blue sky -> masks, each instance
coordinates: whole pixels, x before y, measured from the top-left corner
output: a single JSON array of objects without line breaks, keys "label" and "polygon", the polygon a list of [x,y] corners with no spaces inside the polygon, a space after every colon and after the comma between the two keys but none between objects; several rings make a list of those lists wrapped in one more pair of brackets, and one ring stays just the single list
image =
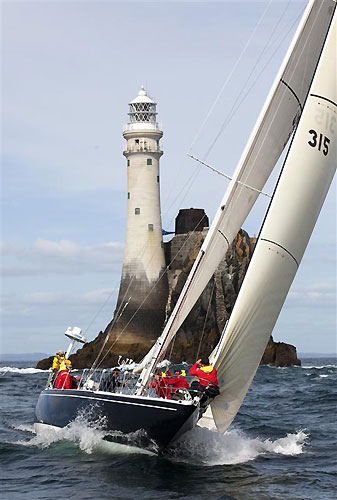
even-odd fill
[{"label": "blue sky", "polygon": [[[229,174],[233,173],[305,6],[305,1],[202,2],[66,2],[2,2],[2,266],[2,318],[1,351],[6,352],[53,352],[64,345],[63,333],[69,325],[80,326],[91,341],[111,319],[118,290],[124,245],[126,202],[126,175],[122,131],[127,119],[127,103],[134,98],[142,84],[158,103],[158,119],[164,130],[162,144],[164,155],[161,160],[161,192],[163,227],[171,231],[179,208],[203,207],[211,220],[227,186],[227,181],[191,160],[186,154],[193,142],[192,154],[203,158],[231,110],[232,105],[249,76],[247,98],[239,98],[240,104],[207,157],[208,163]],[[274,339],[295,344],[301,352],[336,352],[336,181],[334,181],[294,283],[274,331]],[[244,226],[251,236],[257,233],[266,200],[262,198]],[[199,131],[224,83],[225,87],[205,126]]]}]

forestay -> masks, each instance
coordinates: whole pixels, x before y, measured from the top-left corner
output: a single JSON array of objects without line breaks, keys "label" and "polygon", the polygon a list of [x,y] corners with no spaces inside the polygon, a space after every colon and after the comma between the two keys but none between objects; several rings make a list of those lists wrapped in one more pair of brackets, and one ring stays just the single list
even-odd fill
[{"label": "forestay", "polygon": [[213,416],[218,430],[223,433],[232,421],[240,407],[256,371],[267,343],[301,260],[335,172],[337,155],[336,144],[337,115],[336,74],[336,15],[335,13],[306,104],[280,177],[279,182],[262,229],[249,267],[227,327],[222,344],[216,352],[216,361],[221,393],[211,404]]},{"label": "forestay", "polygon": [[[331,19],[331,12],[335,4],[333,0],[313,0],[308,6],[252,133],[210,229],[198,255],[172,314],[158,340],[141,364],[143,370],[138,382],[138,395],[143,393],[153,369],[204,289],[229,247],[257,199],[258,193],[263,188],[297,123],[302,110],[324,41],[325,35]],[[254,188],[254,190],[242,185],[242,183]]]}]

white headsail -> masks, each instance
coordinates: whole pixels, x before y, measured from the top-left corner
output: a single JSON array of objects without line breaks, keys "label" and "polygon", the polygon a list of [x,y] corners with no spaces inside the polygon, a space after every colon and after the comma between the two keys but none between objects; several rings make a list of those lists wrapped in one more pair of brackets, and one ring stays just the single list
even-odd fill
[{"label": "white headsail", "polygon": [[256,371],[265,348],[297,270],[336,170],[337,159],[336,136],[337,132],[336,31],[336,13],[330,27],[326,41],[308,97],[296,132],[287,157],[272,201],[255,248],[253,256],[225,332],[224,338],[216,354],[216,363],[221,393],[211,404],[214,420],[219,431],[224,432],[232,421],[240,407]]},{"label": "white headsail", "polygon": [[[142,363],[144,368],[138,382],[138,395],[143,392],[154,366],[167,347],[199,297],[231,244],[258,197],[258,191],[262,190],[296,125],[304,104],[322,48],[335,4],[334,0],[312,0],[306,10],[282,65],[234,174],[210,229],[198,255],[175,307],[161,335]],[[246,186],[252,186],[253,190]]]}]

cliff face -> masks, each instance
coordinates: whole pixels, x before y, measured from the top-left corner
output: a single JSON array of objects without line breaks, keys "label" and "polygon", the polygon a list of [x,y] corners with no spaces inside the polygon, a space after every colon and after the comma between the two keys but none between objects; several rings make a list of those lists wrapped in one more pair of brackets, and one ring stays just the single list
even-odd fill
[{"label": "cliff face", "polygon": [[[178,332],[173,345],[167,353],[167,357],[173,362],[193,362],[204,354],[209,354],[218,341],[222,330],[232,310],[251,257],[255,243],[255,239],[250,237],[245,231],[241,230],[208,284]],[[166,307],[166,318],[168,318],[174,307],[207,232],[207,228],[203,230],[174,236],[171,241],[165,244],[166,263],[170,263],[167,273],[169,288],[169,295]],[[82,368],[91,366],[100,350],[103,349],[104,360],[99,366],[108,367],[115,365],[119,355],[139,361],[144,356],[155,339],[141,338],[136,342],[132,339],[129,343],[127,330],[123,332],[123,342],[117,342],[114,330],[106,345],[103,347],[106,334],[113,327],[110,323],[103,334],[101,331],[94,341],[87,343],[75,354],[70,357],[74,367]],[[278,366],[300,365],[295,347],[282,343],[274,343],[272,336],[260,364],[270,364]],[[51,364],[51,357],[37,363],[38,368],[47,369]]]},{"label": "cliff face", "polygon": [[[181,327],[177,334],[172,351],[173,360],[184,360],[188,362],[193,362],[204,354],[209,354],[219,339],[223,327],[228,319],[233,307],[253,250],[253,245],[247,233],[241,230],[200,297]],[[167,307],[167,317],[174,307],[208,230],[204,230],[199,232],[176,235],[166,246],[166,260],[171,263],[168,272],[169,288],[170,292]]]}]

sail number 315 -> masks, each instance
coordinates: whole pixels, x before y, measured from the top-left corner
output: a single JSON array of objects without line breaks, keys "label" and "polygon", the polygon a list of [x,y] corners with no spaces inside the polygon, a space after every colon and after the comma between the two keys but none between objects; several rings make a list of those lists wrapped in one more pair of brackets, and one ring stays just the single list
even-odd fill
[{"label": "sail number 315", "polygon": [[327,156],[329,151],[329,147],[330,139],[322,134],[322,133],[318,134],[314,129],[310,129],[312,130],[309,130],[309,135],[310,133],[312,137],[311,140],[307,142],[311,147],[316,148],[323,153],[324,156]]}]

